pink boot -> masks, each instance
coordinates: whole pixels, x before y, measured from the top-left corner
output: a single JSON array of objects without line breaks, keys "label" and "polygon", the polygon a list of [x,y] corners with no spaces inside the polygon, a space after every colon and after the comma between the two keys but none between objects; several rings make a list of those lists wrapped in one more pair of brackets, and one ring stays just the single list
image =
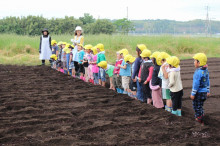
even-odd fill
[{"label": "pink boot", "polygon": [[86,82],[85,77],[83,77],[83,81]]},{"label": "pink boot", "polygon": [[64,70],[62,69],[60,69],[60,72],[64,73]]},{"label": "pink boot", "polygon": [[83,80],[83,76],[80,76],[80,79]]}]

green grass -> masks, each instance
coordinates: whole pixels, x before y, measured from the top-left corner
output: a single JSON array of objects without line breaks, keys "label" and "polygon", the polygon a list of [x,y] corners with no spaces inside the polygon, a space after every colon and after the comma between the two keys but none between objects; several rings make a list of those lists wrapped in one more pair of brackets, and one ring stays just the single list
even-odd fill
[{"label": "green grass", "polygon": [[[220,57],[220,38],[191,37],[189,36],[170,36],[166,35],[162,36],[133,36],[111,35],[85,35],[85,44],[90,44],[95,45],[99,43],[103,43],[105,47],[107,60],[111,63],[114,63],[116,56],[116,52],[121,49],[126,48],[129,50],[129,53],[136,56],[136,50],[135,52],[136,45],[142,43],[146,45],[152,52],[157,51],[164,51],[172,55],[178,56],[182,59],[187,59],[192,57],[196,53],[201,52],[205,53],[209,57]],[[40,36],[21,36],[13,34],[0,34],[0,64],[7,64],[30,65],[39,65],[40,63],[38,50],[39,46],[39,41]],[[70,43],[70,39],[74,37],[70,35],[52,35],[52,39],[54,39],[57,41],[65,41]]]}]

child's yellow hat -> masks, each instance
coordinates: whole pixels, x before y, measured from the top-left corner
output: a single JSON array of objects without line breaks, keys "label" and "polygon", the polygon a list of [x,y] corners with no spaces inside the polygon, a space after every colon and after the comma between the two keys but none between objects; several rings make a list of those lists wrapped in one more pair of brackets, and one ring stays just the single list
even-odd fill
[{"label": "child's yellow hat", "polygon": [[62,45],[66,45],[67,43],[66,42],[62,42]]},{"label": "child's yellow hat", "polygon": [[51,45],[57,44],[56,40],[52,40],[51,43]]},{"label": "child's yellow hat", "polygon": [[196,60],[198,60],[200,62],[200,66],[203,66],[207,64],[207,56],[203,53],[198,53],[196,54],[195,54],[193,58]]},{"label": "child's yellow hat", "polygon": [[66,44],[65,49],[64,47],[64,52],[67,54],[71,53],[70,52],[69,48],[70,44]]},{"label": "child's yellow hat", "polygon": [[162,65],[161,61],[164,59],[166,59],[171,56],[169,54],[165,52],[162,52],[157,56],[156,61],[158,65]]},{"label": "child's yellow hat", "polygon": [[76,45],[83,47],[83,45],[79,43],[79,44]]},{"label": "child's yellow hat", "polygon": [[124,56],[122,57],[124,57],[129,54],[129,53],[127,49],[123,49],[118,52]]},{"label": "child's yellow hat", "polygon": [[172,57],[168,57],[166,60],[166,62],[176,68],[178,68],[180,63],[180,60],[175,56],[170,56]]},{"label": "child's yellow hat", "polygon": [[105,61],[100,61],[102,62],[98,63],[98,66],[104,69],[107,69],[107,62]]},{"label": "child's yellow hat", "polygon": [[154,58],[156,59],[157,57],[160,53],[161,52],[157,51],[153,53],[150,57],[151,59]]},{"label": "child's yellow hat", "polygon": [[90,44],[86,45],[83,47],[87,50],[90,50],[93,46]]},{"label": "child's yellow hat", "polygon": [[142,44],[138,44],[137,47],[142,51],[146,49],[147,49],[146,45]]},{"label": "child's yellow hat", "polygon": [[97,47],[95,46],[92,48],[90,49],[92,50],[94,55],[98,54],[97,53]]},{"label": "child's yellow hat", "polygon": [[140,55],[142,57],[150,57],[151,55],[151,51],[147,49],[145,49],[145,51],[144,49]]},{"label": "child's yellow hat", "polygon": [[52,59],[57,60],[57,56],[54,54],[53,54],[49,57]]},{"label": "child's yellow hat", "polygon": [[57,46],[58,45],[59,46],[63,44],[63,42],[62,41],[58,42]]},{"label": "child's yellow hat", "polygon": [[101,52],[106,50],[104,50],[104,45],[100,43],[95,46],[100,49]]},{"label": "child's yellow hat", "polygon": [[125,56],[124,61],[126,62],[130,61],[128,62],[133,63],[134,62],[136,58],[129,54]]}]

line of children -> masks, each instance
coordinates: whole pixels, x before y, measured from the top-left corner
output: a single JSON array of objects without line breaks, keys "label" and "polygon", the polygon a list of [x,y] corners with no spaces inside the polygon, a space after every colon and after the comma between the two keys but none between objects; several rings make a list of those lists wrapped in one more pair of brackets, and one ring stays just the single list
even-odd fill
[{"label": "line of children", "polygon": [[[123,49],[117,52],[117,59],[114,66],[107,63],[105,53],[104,45],[100,43],[93,47],[91,44],[83,46],[81,43],[77,44],[78,63],[79,67],[80,79],[97,85],[105,86],[106,78],[106,74],[108,74],[110,82],[110,89],[115,90],[119,93],[126,94],[143,102],[151,104],[157,108],[164,108],[163,98],[165,101],[165,110],[177,116],[182,116],[181,110],[182,106],[183,87],[182,84],[180,70],[180,60],[175,56],[171,56],[165,52],[154,52],[152,55],[150,50],[143,44],[137,45],[136,50],[138,58],[136,58],[129,54],[128,49]],[[195,59],[194,64],[196,68],[193,79],[193,89],[191,94],[191,98],[193,101],[193,107],[195,111],[195,117],[198,122],[203,123],[204,119],[203,103],[210,94],[209,74],[207,68],[207,58],[204,53],[198,53],[193,58]],[[75,65],[72,52],[76,48],[64,42],[59,42],[58,44],[60,51],[56,50],[56,54],[50,57],[57,62],[57,69],[63,71],[65,73],[71,70],[75,70]],[[53,42],[52,46],[57,46],[54,39]],[[72,71],[73,77],[76,77],[74,71]]]}]

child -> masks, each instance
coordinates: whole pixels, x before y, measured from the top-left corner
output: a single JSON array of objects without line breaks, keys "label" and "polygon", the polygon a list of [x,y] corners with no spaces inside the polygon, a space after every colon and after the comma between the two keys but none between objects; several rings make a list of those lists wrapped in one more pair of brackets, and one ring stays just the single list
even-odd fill
[{"label": "child", "polygon": [[173,111],[172,110],[172,101],[170,95],[170,90],[168,86],[169,82],[168,77],[168,69],[166,61],[167,58],[171,56],[164,52],[162,52],[158,55],[157,59],[158,65],[161,65],[160,71],[159,72],[158,77],[162,79],[162,95],[163,99],[167,100],[166,101],[165,110],[169,112]]},{"label": "child", "polygon": [[[130,77],[129,89],[127,89],[128,95],[131,97],[136,98],[136,83],[132,81],[134,80],[130,79],[132,78]],[[132,68],[132,72],[133,72],[133,68],[134,64],[133,64],[136,58],[129,54],[130,55],[126,55],[124,59],[125,62],[129,64],[131,64]]]},{"label": "child", "polygon": [[105,69],[105,70],[109,77],[110,81],[110,88],[108,88],[114,90],[114,87],[112,79],[113,75],[114,67],[115,66],[107,64],[107,62],[106,61],[102,61],[97,65],[100,67],[104,69]]},{"label": "child", "polygon": [[60,48],[58,48],[56,40],[52,40],[51,42],[52,48],[52,54],[56,54],[54,55],[58,56],[58,49]]},{"label": "child", "polygon": [[50,57],[51,61],[51,68],[56,69],[56,64],[57,56],[54,54],[53,53]]},{"label": "child", "polygon": [[138,79],[139,69],[140,71],[140,66],[142,62],[142,59],[140,55],[142,52],[143,51],[148,48],[143,44],[138,44],[136,48],[136,52],[138,57],[136,59],[133,66],[132,79],[135,84],[136,81],[137,89],[137,98],[142,101],[143,101],[143,92],[141,84],[142,85],[143,84],[139,83]]},{"label": "child", "polygon": [[157,62],[157,58],[160,53],[161,52],[155,52],[151,55],[151,59],[154,65],[153,69],[152,80],[150,82],[150,87],[152,91],[152,95],[153,105],[154,106],[157,108],[163,108],[164,106],[161,93],[161,82],[162,82],[160,78],[158,76],[159,70],[160,72],[160,67]]},{"label": "child", "polygon": [[209,74],[207,66],[207,58],[205,54],[203,53],[198,53],[193,57],[194,59],[194,65],[196,69],[196,70],[193,76],[193,85],[191,95],[190,97],[193,101],[193,108],[195,112],[195,117],[197,122],[204,124],[204,122],[203,115],[204,117],[203,105],[208,96],[210,96],[210,87]]},{"label": "child", "polygon": [[115,88],[118,93],[122,93],[122,91],[121,88],[122,90],[121,76],[119,75],[120,71],[120,67],[117,66],[120,65],[121,65],[123,61],[123,59],[122,55],[118,52],[116,53],[117,55],[117,59],[115,65],[115,67],[113,73],[114,74],[113,77],[113,84]]},{"label": "child", "polygon": [[128,56],[128,50],[126,49],[121,49],[123,50],[119,51],[121,55],[122,53],[123,57],[123,61],[121,65],[118,65],[119,68],[120,66],[120,72],[119,74],[122,78],[122,84],[123,90],[124,88],[123,94],[128,94],[127,90],[129,89],[129,85],[131,74],[131,64],[129,64],[126,62],[125,62],[124,58],[127,54]]},{"label": "child", "polygon": [[[71,59],[73,59],[72,55],[73,57],[72,51],[73,53],[74,46],[73,45],[69,45],[68,49],[69,47],[69,53],[70,51],[69,56],[69,63],[68,61],[69,65],[69,69],[68,67],[69,72],[72,77],[75,77],[75,68],[73,60]],[[74,76],[73,74],[74,71]]]},{"label": "child", "polygon": [[61,67],[62,67],[61,63],[62,51],[62,43],[64,42],[58,42],[58,44],[57,44],[59,48],[58,54],[57,58],[58,56],[57,65],[57,70],[60,71],[61,71]]},{"label": "child", "polygon": [[45,30],[42,30],[42,37],[41,35],[40,40],[39,51],[40,55],[39,59],[42,60],[42,65],[45,65],[45,60],[49,60],[51,55],[52,55],[51,49],[52,51],[51,40],[51,36],[50,38],[49,33],[47,29],[43,29]]},{"label": "child", "polygon": [[61,72],[67,74],[67,72],[66,69],[67,71],[66,64],[66,55],[65,51],[64,51],[67,43],[65,42],[63,42],[62,45],[61,60],[62,67]]},{"label": "child", "polygon": [[167,62],[169,65],[169,71],[168,75],[169,83],[168,87],[169,87],[171,92],[170,93],[172,101],[172,108],[173,106],[172,114],[174,114],[178,116],[180,116],[182,115],[181,112],[182,103],[183,89],[181,78],[180,72],[180,68],[179,63],[180,63],[179,59],[175,56],[173,56],[168,58],[167,57]]},{"label": "child", "polygon": [[66,55],[66,71],[64,71],[64,73],[69,75],[69,67],[70,53],[70,48],[69,50],[70,44],[67,44],[64,50],[64,51]]},{"label": "child", "polygon": [[138,94],[137,96],[139,100],[143,102],[148,102],[146,103],[151,104],[152,101],[151,90],[149,86],[149,83],[152,78],[153,70],[153,64],[151,60],[150,61],[151,51],[147,49],[146,49],[139,55],[142,57],[143,61],[140,67],[138,78],[139,84],[137,87],[138,88],[142,88],[138,90],[141,90],[143,92],[142,95],[143,97],[142,98],[138,97]]},{"label": "child", "polygon": [[78,50],[78,54],[79,62],[78,61],[79,65],[79,69],[80,77],[81,80],[86,80],[84,78],[84,74],[85,70],[84,72],[83,60],[84,54],[83,45],[82,44],[78,44],[77,46]]},{"label": "child", "polygon": [[[104,46],[103,44],[99,43],[98,45],[97,43],[97,47],[96,45],[98,54],[97,57],[97,64],[101,62],[102,61],[106,61],[105,53]],[[98,78],[99,80],[99,84],[104,87],[105,87],[106,78],[105,77],[105,70],[103,68],[99,68]]]},{"label": "child", "polygon": [[83,65],[85,70],[85,74],[84,77],[86,82],[90,81],[88,80],[91,79],[91,72],[89,68],[87,67],[89,67],[89,63],[91,60],[92,59],[91,52],[92,45],[88,44],[90,45],[85,45],[84,49],[85,47],[85,53],[83,61]]},{"label": "child", "polygon": [[92,57],[92,61],[90,63],[92,66],[93,79],[94,77],[93,81],[94,79],[94,85],[98,85],[99,84],[98,75],[99,69],[97,65],[97,47],[96,46],[92,48],[92,52],[93,56]]}]

